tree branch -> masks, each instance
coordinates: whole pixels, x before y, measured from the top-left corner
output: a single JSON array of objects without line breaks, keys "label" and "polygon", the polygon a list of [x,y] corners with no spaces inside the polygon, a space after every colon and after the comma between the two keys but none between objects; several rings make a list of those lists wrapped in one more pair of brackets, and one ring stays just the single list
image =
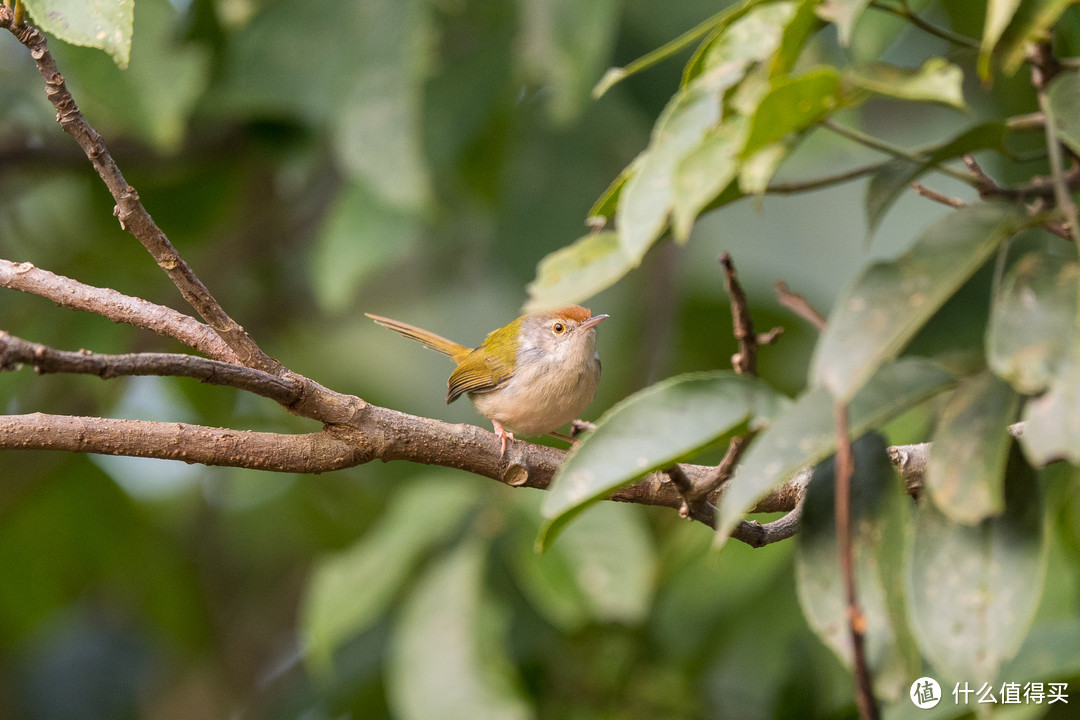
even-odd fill
[{"label": "tree branch", "polygon": [[112,289],[95,287],[36,267],[28,262],[16,263],[0,258],[0,286],[40,296],[68,309],[92,312],[115,322],[126,323],[172,338],[212,358],[225,362],[239,362],[236,355],[209,326],[171,308],[126,295]]},{"label": "tree branch", "polygon": [[193,308],[198,312],[233,351],[244,365],[277,373],[283,370],[280,365],[261,350],[247,332],[227,314],[194,272],[180,256],[143,206],[134,187],[128,184],[109,152],[101,135],[87,123],[66,86],[65,81],[48,49],[45,34],[31,25],[16,24],[12,10],[0,5],[0,27],[9,30],[29,51],[45,83],[46,95],[57,111],[57,121],[63,130],[72,136],[83,150],[116,202],[114,212],[122,227],[139,240]]}]

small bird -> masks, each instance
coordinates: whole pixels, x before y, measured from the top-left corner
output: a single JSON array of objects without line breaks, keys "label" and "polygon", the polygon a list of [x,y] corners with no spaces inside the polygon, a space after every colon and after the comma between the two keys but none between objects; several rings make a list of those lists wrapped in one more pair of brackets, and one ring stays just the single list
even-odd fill
[{"label": "small bird", "polygon": [[596,348],[596,325],[609,317],[606,313],[592,316],[588,309],[575,305],[552,311],[524,315],[489,334],[477,348],[469,348],[430,332],[402,322],[367,313],[376,323],[449,356],[457,365],[448,380],[447,404],[466,393],[479,412],[492,421],[495,433],[501,440],[500,458],[505,454],[507,438],[514,439],[514,432],[530,437],[547,434],[578,417],[593,399],[600,379],[601,365]]}]

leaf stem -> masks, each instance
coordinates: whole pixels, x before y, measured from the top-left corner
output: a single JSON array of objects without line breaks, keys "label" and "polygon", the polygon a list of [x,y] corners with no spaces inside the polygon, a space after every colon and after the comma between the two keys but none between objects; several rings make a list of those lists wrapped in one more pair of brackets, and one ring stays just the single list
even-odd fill
[{"label": "leaf stem", "polygon": [[[838,124],[830,119],[826,119],[821,122],[822,126],[837,134],[870,148],[874,149],[900,159],[905,159],[918,164],[928,163],[928,157],[921,153],[914,153],[884,141],[854,128]],[[974,184],[974,179],[970,174],[953,169],[943,165],[938,165],[933,169],[970,185]]]},{"label": "leaf stem", "polygon": [[875,0],[869,7],[903,18],[920,30],[962,47],[977,50],[981,47],[977,40],[934,25],[924,20],[908,7],[906,0],[902,0],[899,6],[889,4]]}]

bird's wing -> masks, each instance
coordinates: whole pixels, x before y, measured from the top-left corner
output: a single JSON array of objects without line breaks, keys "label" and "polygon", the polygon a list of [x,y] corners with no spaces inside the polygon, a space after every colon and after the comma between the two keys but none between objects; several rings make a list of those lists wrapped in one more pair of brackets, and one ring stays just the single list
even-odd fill
[{"label": "bird's wing", "polygon": [[448,382],[447,404],[452,402],[464,393],[472,393],[483,392],[497,388],[509,380],[512,373],[512,366],[492,356],[485,357],[484,353],[475,351],[463,359],[458,366],[450,376]]}]

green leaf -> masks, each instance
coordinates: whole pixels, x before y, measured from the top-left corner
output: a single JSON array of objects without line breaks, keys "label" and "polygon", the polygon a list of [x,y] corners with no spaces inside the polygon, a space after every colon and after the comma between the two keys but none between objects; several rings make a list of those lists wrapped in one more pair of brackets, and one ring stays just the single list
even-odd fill
[{"label": "green leaf", "polygon": [[988,0],[982,40],[978,60],[978,70],[981,77],[985,80],[989,79],[991,57],[999,40],[1021,4],[1021,0]]},{"label": "green leaf", "polygon": [[637,171],[645,155],[642,153],[637,156],[633,162],[621,171],[614,181],[608,186],[591,207],[588,214],[589,218],[603,218],[608,221],[614,217],[623,190],[627,182]]},{"label": "green leaf", "polygon": [[589,97],[591,86],[610,53],[618,23],[621,3],[616,0],[600,0],[584,3],[573,0],[525,0],[519,4],[521,53],[525,73],[537,85],[545,88],[545,98],[550,116],[558,123],[568,123],[578,116]]},{"label": "green leaf", "polygon": [[640,259],[631,257],[622,248],[614,231],[602,231],[585,235],[570,245],[557,250],[543,258],[538,265],[536,279],[527,286],[529,299],[525,307],[526,312],[535,312],[582,301],[613,284],[627,272],[639,264]]},{"label": "green leaf", "polygon": [[[700,44],[684,69],[681,86],[686,87],[703,73],[707,67],[715,67],[716,57],[714,50],[718,44],[728,43],[728,27],[740,20],[751,11],[774,2],[774,0],[742,0],[744,1],[727,8],[697,27],[702,29],[708,24],[706,39]],[[761,34],[762,27],[744,26],[738,33],[733,46],[745,45],[746,41],[753,41],[767,39],[769,33]],[[774,3],[789,7],[794,4],[789,3]],[[761,60],[772,53],[771,49]],[[782,8],[781,13],[786,12]]]},{"label": "green leaf", "polygon": [[1058,367],[1048,389],[1043,395],[1028,402],[1022,418],[1026,425],[1020,441],[1029,460],[1036,466],[1042,466],[1063,459],[1080,466],[1080,363],[1076,362],[1080,354],[1080,348],[1074,347],[1071,356],[1063,360]]},{"label": "green leaf", "polygon": [[544,495],[538,492],[522,493],[522,509],[515,519],[513,529],[514,560],[510,566],[525,597],[544,618],[568,634],[578,631],[590,623],[622,623],[630,625],[641,623],[647,616],[652,605],[658,567],[657,552],[642,508],[628,504],[598,503],[565,528],[557,541],[543,554],[536,554],[535,539],[540,529],[539,507]]},{"label": "green leaf", "polygon": [[320,306],[326,311],[339,312],[349,307],[355,296],[366,280],[405,257],[414,249],[420,237],[420,224],[414,217],[384,206],[364,186],[353,184],[342,189],[328,211],[313,248],[310,268],[311,282]]},{"label": "green leaf", "polygon": [[441,475],[414,482],[397,494],[376,524],[357,542],[349,548],[320,560],[312,572],[301,611],[301,624],[310,660],[316,670],[324,672],[330,669],[335,651],[368,628],[385,612],[422,556],[457,531],[466,516],[476,503],[476,495],[472,486]]},{"label": "green leaf", "polygon": [[462,543],[426,570],[403,605],[390,647],[387,696],[394,716],[407,720],[474,720],[478,718],[516,720],[534,717],[534,712],[517,686],[515,674],[502,644],[506,633],[504,613],[484,592],[483,581],[487,548],[483,541],[471,539]]},{"label": "green leaf", "polygon": [[903,68],[881,62],[864,65],[845,73],[844,80],[851,85],[875,94],[904,100],[939,103],[959,109],[965,109],[962,86],[963,82],[963,72],[960,67],[938,57],[927,59],[919,69]]},{"label": "green leaf", "polygon": [[[851,519],[858,601],[866,622],[864,641],[877,696],[895,699],[909,686],[918,668],[918,652],[907,628],[901,595],[893,591],[902,583],[906,528],[909,522],[908,499],[897,480],[881,436],[871,433],[853,443],[854,473],[852,478]],[[836,541],[834,459],[827,460],[815,469],[807,491],[797,542],[795,570],[799,602],[811,628],[848,668],[852,667],[851,646],[846,597]]]},{"label": "green leaf", "polygon": [[1042,528],[1042,499],[1035,474],[1015,448],[1009,458],[1005,487],[1005,512],[974,527],[950,522],[931,502],[921,502],[916,511],[913,545],[907,570],[907,601],[915,635],[924,656],[949,680],[983,679],[993,683],[1003,662],[1015,654],[1026,636],[1037,607],[1045,576],[1045,546]]},{"label": "green leaf", "polygon": [[944,143],[925,152],[925,162],[919,163],[904,159],[897,159],[887,164],[872,177],[865,201],[868,230],[868,236],[872,236],[885,214],[902,192],[909,190],[912,181],[945,161],[981,150],[991,149],[1005,152],[1005,138],[1009,130],[1001,122],[989,122],[972,127]]},{"label": "green leaf", "polygon": [[757,426],[783,402],[782,398],[761,381],[727,371],[681,375],[656,384],[627,398],[611,409],[598,421],[596,431],[585,437],[571,452],[556,473],[543,505],[543,516],[549,520],[542,533],[541,545],[549,546],[559,528],[584,507],[644,475],[695,455],[747,422]]},{"label": "green leaf", "polygon": [[127,68],[130,56],[133,31],[134,0],[22,0],[35,24],[46,32],[71,44],[95,48],[106,51],[121,69]]},{"label": "green leaf", "polygon": [[754,114],[746,143],[742,150],[741,157],[748,158],[763,148],[785,138],[788,134],[808,128],[838,106],[841,83],[839,76],[834,68],[826,67],[814,70],[795,78],[783,77],[774,82],[768,93],[763,97]]},{"label": "green leaf", "polygon": [[808,42],[809,38],[824,25],[815,13],[818,5],[818,0],[802,0],[797,6],[795,13],[785,27],[779,47],[773,56],[769,68],[769,74],[773,77],[787,75],[795,66]]},{"label": "green leaf", "polygon": [[1011,267],[994,297],[988,326],[986,343],[988,364],[995,373],[1009,381],[1016,390],[1025,394],[1037,394],[1046,389],[1053,380],[1062,359],[1068,354],[1076,333],[1077,294],[1080,283],[1080,263],[1068,262],[1041,252],[1033,252],[1024,256]]},{"label": "green leaf", "polygon": [[[736,525],[763,497],[804,468],[812,467],[835,451],[836,439],[833,399],[821,388],[808,391],[770,421],[769,427],[754,440],[729,483],[718,507],[716,544],[722,544]],[[880,426],[910,408],[949,387],[954,379],[936,365],[919,359],[910,358],[896,361],[883,367],[860,391],[851,402],[849,410],[849,426],[852,437],[858,437]]]},{"label": "green leaf", "polygon": [[932,449],[924,477],[925,484],[933,501],[942,512],[954,522],[974,525],[991,516],[1000,514],[1004,508],[1004,472],[1012,440],[1007,428],[1015,420],[1019,405],[1019,398],[1009,385],[988,371],[961,380],[941,411],[932,439]]},{"label": "green leaf", "polygon": [[838,32],[840,44],[844,46],[850,45],[853,31],[856,23],[863,12],[870,3],[870,0],[824,0],[818,8],[818,13],[821,18],[836,25]]},{"label": "green leaf", "polygon": [[779,167],[792,151],[796,143],[794,138],[790,137],[766,146],[744,160],[740,170],[738,187],[741,193],[748,195],[764,193]]},{"label": "green leaf", "polygon": [[1080,73],[1074,72],[1062,72],[1052,80],[1047,89],[1051,117],[1057,128],[1060,140],[1074,152],[1080,152]]},{"label": "green leaf", "polygon": [[997,203],[977,203],[956,210],[935,223],[919,238],[911,249],[896,260],[876,262],[865,270],[839,298],[815,349],[811,367],[812,384],[827,388],[840,402],[851,398],[879,367],[892,358],[983,263],[1003,241],[1025,227],[1031,221],[1021,207]]},{"label": "green leaf", "polygon": [[1051,35],[1054,26],[1062,15],[1071,5],[1075,4],[1075,0],[1027,0],[1019,3],[1011,22],[1002,34],[995,49],[995,59],[1000,63],[1005,74],[1012,75],[1022,66],[1026,59],[1029,46]]},{"label": "green leaf", "polygon": [[737,176],[739,169],[739,154],[745,143],[748,129],[747,119],[743,116],[734,116],[709,132],[695,148],[687,154],[676,169],[673,217],[673,230],[676,240],[682,242],[686,241],[697,217]]}]

